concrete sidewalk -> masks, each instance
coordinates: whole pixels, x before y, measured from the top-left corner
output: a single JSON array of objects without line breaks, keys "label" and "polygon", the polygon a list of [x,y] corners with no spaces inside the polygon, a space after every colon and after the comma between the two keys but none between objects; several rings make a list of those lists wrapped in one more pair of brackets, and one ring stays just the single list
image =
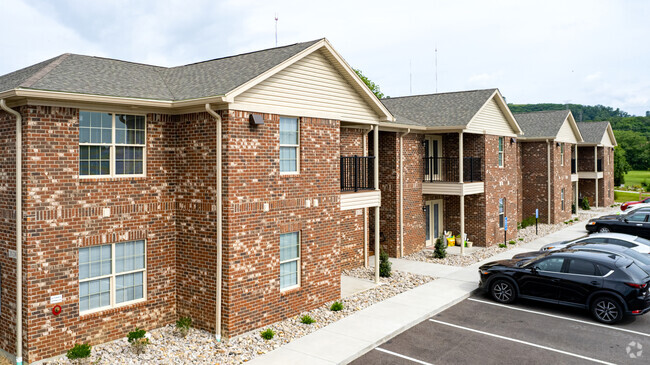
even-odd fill
[{"label": "concrete sidewalk", "polygon": [[255,364],[334,364],[348,363],[380,344],[426,319],[465,299],[478,287],[478,267],[486,262],[510,258],[515,254],[538,249],[548,243],[577,238],[587,234],[584,221],[516,248],[503,252],[481,262],[465,267],[458,267],[399,259],[391,259],[393,269],[419,274],[434,276],[438,279],[373,305],[257,358],[249,362]]}]

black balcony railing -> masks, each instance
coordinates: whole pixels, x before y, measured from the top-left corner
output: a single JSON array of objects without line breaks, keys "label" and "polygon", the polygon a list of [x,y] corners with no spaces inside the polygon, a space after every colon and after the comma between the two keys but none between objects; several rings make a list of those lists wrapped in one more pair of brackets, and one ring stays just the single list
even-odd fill
[{"label": "black balcony railing", "polygon": [[576,160],[577,159],[573,158],[571,160],[571,174],[575,174],[577,173],[577,169]]},{"label": "black balcony railing", "polygon": [[[579,156],[579,171],[584,172],[593,172],[594,170],[594,159],[592,158],[580,158]],[[598,172],[602,172],[603,170],[602,162],[602,158],[596,160],[596,171]]]},{"label": "black balcony railing", "polygon": [[[424,182],[459,182],[459,159],[456,157],[424,157]],[[481,158],[475,157],[464,157],[463,162],[463,182],[475,182],[482,181],[481,168]]]},{"label": "black balcony railing", "polygon": [[374,190],[374,156],[352,156],[346,157],[340,156],[340,177],[341,191]]}]

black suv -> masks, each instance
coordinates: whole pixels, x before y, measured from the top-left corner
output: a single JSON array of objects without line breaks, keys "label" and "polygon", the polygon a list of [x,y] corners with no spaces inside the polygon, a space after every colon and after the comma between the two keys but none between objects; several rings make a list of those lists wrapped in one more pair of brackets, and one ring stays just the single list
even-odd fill
[{"label": "black suv", "polygon": [[485,264],[479,268],[480,278],[480,287],[487,292],[497,301],[503,303],[513,303],[517,297],[588,309],[598,321],[608,324],[614,324],[621,320],[624,315],[642,315],[650,310],[650,295],[648,289],[650,282],[650,276],[629,258],[613,253],[565,249],[561,251],[546,252],[532,259],[528,258],[498,261]]},{"label": "black suv", "polygon": [[650,240],[650,208],[641,208],[625,214],[601,216],[601,217],[590,219],[585,227],[587,231],[591,233],[598,232],[602,233],[613,232],[622,233],[639,236]]}]

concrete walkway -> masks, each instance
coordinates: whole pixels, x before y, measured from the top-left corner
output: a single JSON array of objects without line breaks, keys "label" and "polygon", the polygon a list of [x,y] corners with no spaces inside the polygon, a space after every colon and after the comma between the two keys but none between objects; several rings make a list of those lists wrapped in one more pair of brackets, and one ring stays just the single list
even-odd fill
[{"label": "concrete walkway", "polygon": [[478,286],[478,267],[486,262],[502,259],[509,259],[515,254],[538,249],[548,243],[576,238],[586,235],[585,220],[559,231],[467,267],[458,267],[399,259],[391,259],[393,269],[438,277],[438,279],[373,305],[257,358],[253,359],[250,364],[335,364],[348,363],[378,345],[426,319],[467,298]]}]

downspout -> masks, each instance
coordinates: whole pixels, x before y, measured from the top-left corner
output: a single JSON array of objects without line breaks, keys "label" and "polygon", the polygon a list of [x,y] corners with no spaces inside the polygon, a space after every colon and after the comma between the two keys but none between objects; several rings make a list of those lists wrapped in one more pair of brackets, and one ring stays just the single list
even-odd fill
[{"label": "downspout", "polygon": [[[379,282],[379,271],[380,241],[380,207],[376,205],[375,210],[375,250],[374,254],[375,274],[375,283],[378,284]],[[377,125],[373,131],[374,176],[374,186],[376,191],[379,191],[379,162],[378,158],[379,152],[379,126]]]},{"label": "downspout", "polygon": [[22,117],[19,112],[7,107],[4,99],[0,99],[0,108],[16,117],[16,365],[22,365],[23,361],[22,356],[22,263]]},{"label": "downspout", "polygon": [[400,135],[400,162],[399,160],[400,166],[400,258],[404,256],[404,251],[403,228],[403,180],[403,137],[410,133],[410,128],[408,128],[406,132]]},{"label": "downspout", "polygon": [[547,223],[552,225],[551,216],[551,200],[552,196],[551,191],[551,147],[552,141],[547,139]]},{"label": "downspout", "polygon": [[[364,222],[364,231],[363,229],[364,237],[363,241],[364,247],[364,267],[368,268],[368,218],[369,214],[367,206],[366,208],[363,208],[364,214],[363,218]],[[362,153],[366,156],[368,156],[367,145],[367,137],[370,132],[374,130],[374,124],[364,133],[363,139],[362,137],[363,143],[363,149]]]},{"label": "downspout", "polygon": [[217,123],[216,133],[217,155],[217,160],[216,164],[217,168],[217,237],[217,257],[216,298],[216,323],[215,332],[216,340],[220,343],[222,332],[221,334],[222,323],[221,325],[222,299],[222,238],[223,234],[222,229],[222,147],[222,120],[219,114],[212,110],[210,104],[206,103],[205,109],[210,115],[214,117]]}]

